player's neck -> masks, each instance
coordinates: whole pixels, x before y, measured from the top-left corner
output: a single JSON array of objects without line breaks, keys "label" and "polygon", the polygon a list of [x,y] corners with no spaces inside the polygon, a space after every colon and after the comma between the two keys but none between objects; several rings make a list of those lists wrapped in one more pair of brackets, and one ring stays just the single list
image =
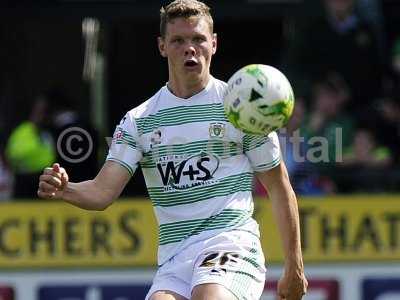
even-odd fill
[{"label": "player's neck", "polygon": [[186,99],[191,97],[202,91],[207,85],[210,79],[211,79],[211,75],[209,73],[208,75],[201,79],[197,81],[189,80],[179,80],[173,77],[170,77],[170,79],[167,84],[168,89],[176,96],[180,98]]}]

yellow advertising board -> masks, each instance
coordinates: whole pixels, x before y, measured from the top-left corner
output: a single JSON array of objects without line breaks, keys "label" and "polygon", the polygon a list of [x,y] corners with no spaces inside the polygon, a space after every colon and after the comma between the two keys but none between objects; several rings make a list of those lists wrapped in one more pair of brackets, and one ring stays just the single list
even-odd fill
[{"label": "yellow advertising board", "polygon": [[[157,254],[157,227],[150,200],[124,200],[116,203],[103,212],[88,212],[60,202],[33,202],[0,204],[0,268],[98,267],[116,267],[155,266]],[[350,196],[346,197],[299,199],[303,252],[306,262],[344,262],[357,261],[369,262],[400,261],[400,196],[371,197],[367,196]],[[282,262],[282,251],[280,239],[271,210],[270,202],[263,199],[257,199],[256,204],[255,217],[260,223],[263,247],[268,263]]]},{"label": "yellow advertising board", "polygon": [[[301,226],[303,254],[306,262],[355,262],[400,261],[400,196],[389,196],[375,197],[359,195],[357,196],[299,199],[299,207]],[[255,217],[259,222],[261,229],[261,238],[264,251],[268,262],[276,263],[283,260],[280,238],[271,211],[269,202],[260,200],[256,202],[257,206]]]},{"label": "yellow advertising board", "polygon": [[47,202],[32,202],[0,205],[0,267],[45,267],[95,267],[110,266],[119,267],[155,265],[156,261],[157,239],[156,223],[150,201],[120,201],[103,212],[93,212],[85,211],[63,203]]}]

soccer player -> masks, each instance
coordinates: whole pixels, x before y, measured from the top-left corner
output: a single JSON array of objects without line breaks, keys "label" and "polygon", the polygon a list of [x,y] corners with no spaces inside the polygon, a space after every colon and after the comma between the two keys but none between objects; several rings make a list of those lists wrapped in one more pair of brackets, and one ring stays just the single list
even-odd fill
[{"label": "soccer player", "polygon": [[217,48],[217,36],[213,32],[213,21],[208,8],[204,3],[194,0],[176,0],[161,10],[160,36],[158,42],[160,54],[168,60],[169,80],[153,97],[127,113],[118,125],[104,166],[93,180],[77,183],[69,182],[67,172],[57,164],[45,169],[40,179],[38,195],[44,198],[59,198],[78,207],[91,210],[102,210],[109,206],[120,194],[140,162],[159,225],[158,270],[146,300],[198,300],[202,299],[225,300],[255,300],[260,298],[264,287],[266,269],[263,253],[260,245],[258,225],[252,217],[253,203],[251,192],[254,173],[268,190],[283,242],[286,268],[277,288],[281,299],[299,300],[306,291],[307,285],[303,270],[297,201],[288,179],[286,168],[281,160],[277,134],[274,132],[265,137],[248,135],[234,128],[225,117],[222,100],[226,84],[210,76],[210,61]]}]

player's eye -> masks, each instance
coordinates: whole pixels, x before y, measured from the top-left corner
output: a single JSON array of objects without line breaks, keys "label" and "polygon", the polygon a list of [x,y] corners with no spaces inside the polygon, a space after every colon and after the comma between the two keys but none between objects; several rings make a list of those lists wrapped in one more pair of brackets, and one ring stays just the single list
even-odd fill
[{"label": "player's eye", "polygon": [[183,38],[174,38],[173,40],[172,38],[172,43],[181,44],[185,43],[184,42]]},{"label": "player's eye", "polygon": [[207,40],[203,37],[201,36],[197,36],[193,38],[193,41],[196,43],[200,43],[205,41]]}]

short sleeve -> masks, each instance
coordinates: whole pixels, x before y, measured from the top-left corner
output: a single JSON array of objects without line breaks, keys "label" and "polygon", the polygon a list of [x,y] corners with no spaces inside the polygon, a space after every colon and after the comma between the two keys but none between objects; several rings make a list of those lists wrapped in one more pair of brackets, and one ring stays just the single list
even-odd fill
[{"label": "short sleeve", "polygon": [[122,166],[133,176],[139,162],[142,158],[142,150],[141,146],[139,142],[139,137],[134,119],[127,114],[116,127],[109,150],[108,157],[107,155],[106,161],[113,161],[120,164]]},{"label": "short sleeve", "polygon": [[279,141],[278,137],[276,132],[272,132],[266,136],[251,135],[247,134],[243,136],[243,149],[250,162],[251,165],[256,172],[260,172],[269,170],[279,165],[281,160],[281,153]]}]

